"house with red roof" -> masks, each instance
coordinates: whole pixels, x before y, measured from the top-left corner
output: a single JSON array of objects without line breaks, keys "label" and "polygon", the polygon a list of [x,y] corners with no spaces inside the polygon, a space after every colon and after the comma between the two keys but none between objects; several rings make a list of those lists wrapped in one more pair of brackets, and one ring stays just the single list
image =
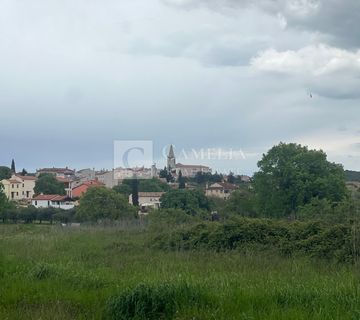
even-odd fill
[{"label": "house with red roof", "polygon": [[56,208],[66,210],[74,209],[75,203],[70,197],[61,195],[46,195],[42,194],[35,197],[31,200],[33,206],[37,208]]},{"label": "house with red roof", "polygon": [[83,194],[87,192],[90,187],[104,187],[105,185],[97,180],[89,180],[91,181],[87,181],[73,188],[71,192],[71,196],[74,198],[80,198]]}]

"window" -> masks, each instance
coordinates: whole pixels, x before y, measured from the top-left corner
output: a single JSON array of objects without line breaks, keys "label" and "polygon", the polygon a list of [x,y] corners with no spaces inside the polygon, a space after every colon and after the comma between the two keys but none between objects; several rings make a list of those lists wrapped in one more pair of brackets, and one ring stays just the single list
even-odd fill
[{"label": "window", "polygon": [[38,201],[35,201],[35,205],[36,207],[38,203],[36,202]]}]

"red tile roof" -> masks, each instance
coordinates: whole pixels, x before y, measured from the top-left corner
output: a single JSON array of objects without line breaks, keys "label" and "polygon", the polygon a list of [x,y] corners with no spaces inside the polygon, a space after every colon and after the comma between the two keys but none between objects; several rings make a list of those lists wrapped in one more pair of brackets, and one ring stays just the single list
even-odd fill
[{"label": "red tile roof", "polygon": [[86,181],[75,187],[72,189],[74,190],[81,187],[85,186],[89,187],[90,186],[106,186],[101,182],[100,182],[97,180],[89,180],[91,181]]},{"label": "red tile roof", "polygon": [[[209,190],[224,189],[231,190],[235,190],[239,188],[235,185],[229,183],[223,182],[219,182],[211,185],[207,188]],[[219,185],[221,186],[216,186],[216,184]]]},{"label": "red tile roof", "polygon": [[35,181],[38,179],[34,176],[27,176],[17,175],[17,177],[23,180],[31,180]]},{"label": "red tile roof", "polygon": [[34,196],[33,200],[37,200],[39,201],[43,200],[48,201],[64,201],[68,199],[68,196],[58,195],[39,195],[35,197]]}]

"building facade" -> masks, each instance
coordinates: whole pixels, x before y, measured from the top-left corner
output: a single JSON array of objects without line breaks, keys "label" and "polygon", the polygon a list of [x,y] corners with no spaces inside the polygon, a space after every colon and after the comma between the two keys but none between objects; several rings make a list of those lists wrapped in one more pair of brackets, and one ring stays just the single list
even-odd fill
[{"label": "building facade", "polygon": [[211,185],[206,187],[205,191],[205,195],[209,197],[215,197],[220,198],[226,200],[230,197],[231,193],[238,189],[239,188],[235,185],[228,183],[218,182],[220,183],[215,183]]},{"label": "building facade", "polygon": [[[138,193],[138,197],[140,212],[138,213],[146,214],[148,211],[148,209],[159,209],[161,204],[160,197],[166,192],[140,192]],[[129,199],[129,203],[133,205],[132,196],[130,194]]]},{"label": "building facade", "polygon": [[75,170],[69,169],[68,167],[62,168],[58,168],[52,167],[54,168],[45,168],[37,169],[36,174],[37,178],[40,174],[46,173],[49,174],[53,174],[57,177],[72,179],[75,177]]},{"label": "building facade", "polygon": [[32,205],[37,208],[55,208],[59,209],[68,210],[72,209],[76,206],[73,200],[67,196],[57,195],[39,195],[32,199]]},{"label": "building facade", "polygon": [[33,198],[34,194],[35,183],[38,178],[31,176],[26,176],[16,175],[14,173],[10,179],[5,179],[1,181],[4,187],[4,192],[9,200],[25,200]]}]

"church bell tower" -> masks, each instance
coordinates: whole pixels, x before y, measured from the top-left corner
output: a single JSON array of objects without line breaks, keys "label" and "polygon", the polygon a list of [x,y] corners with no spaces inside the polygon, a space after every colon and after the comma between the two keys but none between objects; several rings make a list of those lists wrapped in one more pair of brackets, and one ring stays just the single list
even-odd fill
[{"label": "church bell tower", "polygon": [[173,145],[170,145],[169,154],[168,152],[167,161],[167,170],[170,172],[172,172],[176,170],[176,161],[174,152],[173,147]]}]

